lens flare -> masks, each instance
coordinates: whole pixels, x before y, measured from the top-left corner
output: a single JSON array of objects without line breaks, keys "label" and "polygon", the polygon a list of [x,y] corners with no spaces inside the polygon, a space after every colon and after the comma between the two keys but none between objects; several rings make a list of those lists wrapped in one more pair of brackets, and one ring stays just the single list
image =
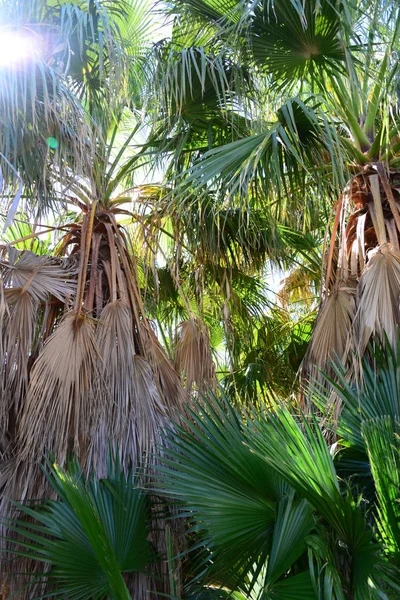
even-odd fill
[{"label": "lens flare", "polygon": [[11,68],[23,63],[37,60],[40,55],[40,46],[38,37],[31,32],[12,30],[0,30],[0,68]]},{"label": "lens flare", "polygon": [[52,149],[57,149],[59,143],[57,139],[53,137],[48,137],[46,140],[48,146]]}]

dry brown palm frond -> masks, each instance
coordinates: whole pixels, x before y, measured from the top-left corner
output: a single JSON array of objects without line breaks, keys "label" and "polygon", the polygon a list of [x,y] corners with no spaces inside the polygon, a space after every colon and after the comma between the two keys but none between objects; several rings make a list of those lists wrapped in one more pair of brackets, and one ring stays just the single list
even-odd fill
[{"label": "dry brown palm frond", "polygon": [[46,301],[50,294],[65,303],[74,296],[76,291],[76,280],[74,276],[77,272],[77,267],[74,260],[53,258],[45,256],[39,256],[29,251],[19,251],[11,247],[1,249],[0,272],[4,281],[5,287],[13,287],[26,289],[36,301]]},{"label": "dry brown palm frond", "polygon": [[183,412],[185,405],[188,400],[188,396],[183,388],[181,379],[171,360],[168,358],[164,349],[161,345],[151,327],[147,327],[144,333],[146,357],[151,365],[156,382],[161,392],[170,416]]},{"label": "dry brown palm frond", "polygon": [[5,289],[3,295],[4,302],[0,314],[0,334],[1,340],[0,351],[0,378],[2,389],[2,396],[0,406],[0,427],[7,428],[10,416],[10,412],[12,408],[14,417],[28,388],[29,363],[32,351],[36,326],[38,304],[28,292],[18,288],[13,289]]},{"label": "dry brown palm frond", "polygon": [[152,460],[157,445],[162,444],[162,434],[170,421],[164,404],[157,388],[151,368],[148,362],[141,356],[135,355],[135,368],[134,377],[137,401],[136,422],[131,421],[130,426],[138,430],[138,447],[141,451],[146,459]]},{"label": "dry brown palm frond", "polygon": [[356,283],[351,280],[337,283],[333,292],[324,300],[317,318],[309,348],[303,362],[302,369],[309,377],[320,378],[319,369],[329,371],[329,361],[338,357],[344,361],[350,346],[350,337],[353,317],[355,312]]},{"label": "dry brown palm frond", "polygon": [[180,329],[178,342],[176,346],[175,360],[178,371],[182,371],[186,379],[186,388],[189,392],[195,384],[199,391],[203,391],[209,386],[213,387],[216,383],[215,374],[215,366],[212,359],[209,336],[208,331],[204,323],[197,318],[192,318],[180,324]]},{"label": "dry brown palm frond", "polygon": [[354,321],[354,342],[357,352],[361,357],[364,352],[371,336],[376,333],[382,340],[387,335],[394,349],[396,346],[397,335],[396,331],[400,324],[400,309],[399,305],[400,291],[400,257],[391,246],[384,244],[372,254],[361,278],[358,288],[357,312]]},{"label": "dry brown palm frond", "polygon": [[18,456],[27,461],[40,462],[45,450],[52,451],[62,465],[68,452],[75,451],[84,461],[84,452],[87,448],[88,435],[97,424],[104,407],[101,403],[102,395],[96,391],[101,387],[101,378],[98,371],[98,352],[96,343],[94,321],[83,316],[78,319],[72,310],[63,319],[44,345],[31,370],[28,392],[19,421]]},{"label": "dry brown palm frond", "polygon": [[[163,445],[163,433],[176,416],[176,409],[183,394],[183,390],[176,372],[160,347],[153,343],[148,353],[152,361],[158,360],[158,370],[148,363],[144,357],[137,354],[133,333],[134,317],[125,294],[124,299],[109,303],[102,311],[97,328],[97,340],[101,362],[102,375],[110,395],[110,402],[102,420],[94,436],[91,463],[98,475],[105,475],[109,448],[109,443],[117,444],[123,468],[137,467],[140,462],[143,477],[152,472],[142,467],[153,465],[160,453]],[[135,590],[134,598],[141,597],[143,590],[156,590],[156,583],[150,574],[136,580],[129,578],[127,582],[130,589]],[[160,554],[165,554],[164,528],[166,524],[159,522],[151,539]],[[143,336],[150,331],[141,323]],[[161,579],[161,574],[157,571],[155,580]],[[166,388],[171,396],[166,398]]]},{"label": "dry brown palm frond", "polygon": [[[78,320],[74,312],[67,314],[47,341],[30,372],[30,379],[26,401],[21,406],[18,427],[17,443],[13,453],[8,453],[8,459],[0,465],[0,486],[2,493],[0,500],[0,515],[10,516],[9,498],[23,502],[27,499],[49,497],[52,491],[41,470],[42,455],[52,451],[60,463],[64,462],[68,453],[75,450],[83,465],[87,462],[91,434],[100,420],[100,413],[105,411],[98,400],[103,398],[98,391],[101,386],[101,381],[98,371],[98,356],[95,340],[93,321],[82,317]],[[16,569],[20,573],[32,572],[33,564],[27,559],[18,560]],[[17,579],[15,583],[17,587],[24,582]]]},{"label": "dry brown palm frond", "polygon": [[107,305],[102,312],[97,329],[97,342],[101,361],[102,377],[108,389],[111,398],[108,408],[96,433],[92,457],[95,468],[99,472],[103,471],[107,463],[108,443],[118,443],[122,463],[126,469],[131,465],[136,466],[143,455],[150,457],[160,442],[160,433],[168,422],[168,413],[156,386],[150,366],[143,357],[136,355],[132,331],[133,326],[130,308],[123,301],[117,301]]},{"label": "dry brown palm frond", "polygon": [[[329,258],[332,275],[330,282],[350,279],[358,284],[357,290],[356,313],[353,318],[347,320],[356,352],[361,357],[365,350],[371,336],[375,333],[382,338],[386,329],[391,342],[395,342],[395,330],[399,323],[399,306],[400,216],[400,199],[399,190],[395,187],[397,173],[388,172],[382,163],[366,165],[364,169],[354,177],[344,191],[342,205],[339,204],[340,215],[336,214],[335,226],[332,233]],[[327,345],[325,339],[321,346],[320,340],[312,340],[305,364],[312,364],[312,360],[316,361],[317,366],[326,359],[325,353]],[[326,314],[332,311],[328,296],[328,304],[322,303],[314,336],[324,339],[323,329],[318,324],[326,322]],[[340,338],[345,335],[344,331],[339,330],[337,334]],[[338,258],[334,260],[334,251],[338,247]],[[339,228],[339,243],[335,242]]]},{"label": "dry brown palm frond", "polygon": [[[133,380],[135,350],[132,335],[132,321],[129,307],[120,301],[107,304],[101,313],[97,329],[96,336],[99,355],[101,373],[110,395],[110,401],[95,437],[95,448],[93,454],[94,465],[97,471],[103,471],[106,465],[107,443],[112,440],[119,443],[125,438],[128,426],[128,419],[132,418],[133,408],[135,401],[135,388]],[[132,447],[130,451],[132,462],[136,457],[136,448]]]}]

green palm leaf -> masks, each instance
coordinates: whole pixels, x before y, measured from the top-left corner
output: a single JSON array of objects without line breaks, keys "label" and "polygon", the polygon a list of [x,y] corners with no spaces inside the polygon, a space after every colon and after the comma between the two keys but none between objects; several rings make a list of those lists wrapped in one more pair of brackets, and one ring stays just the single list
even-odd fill
[{"label": "green palm leaf", "polygon": [[[310,164],[326,164],[327,156],[333,175],[333,183],[343,183],[343,174],[338,167],[341,161],[342,146],[334,126],[320,110],[318,106],[312,106],[298,98],[293,98],[281,106],[276,113],[276,120],[265,124],[263,131],[207,151],[182,175],[176,193],[179,200],[195,191],[199,194],[206,194],[207,186],[217,190],[220,197],[227,197],[231,204],[236,197],[241,210],[248,209],[252,195],[269,198],[272,194],[279,199],[272,213],[283,225],[288,214],[291,215],[290,202],[293,201],[292,213],[296,215],[296,198],[308,193],[306,189],[312,185],[313,173]],[[312,206],[310,199],[310,211]]]},{"label": "green palm leaf", "polygon": [[312,508],[306,500],[294,501],[294,495],[292,494],[280,501],[275,525],[270,554],[268,560],[268,567],[266,577],[266,583],[273,583],[290,568],[291,565],[302,555],[306,548],[305,539],[313,527],[314,523],[312,516]]},{"label": "green palm leaf", "polygon": [[[395,353],[388,340],[384,342],[376,341],[369,353],[362,361],[362,377],[357,384],[348,379],[345,367],[337,362],[333,365],[336,379],[326,378],[342,402],[343,406],[337,426],[331,425],[327,421],[327,426],[336,430],[345,445],[349,446],[360,452],[365,452],[365,442],[362,433],[362,422],[372,420],[384,415],[389,416],[393,425],[399,419],[400,413],[399,393],[400,387],[400,363],[399,352]],[[322,412],[329,411],[329,402],[325,393],[314,384],[310,389],[315,403]]]},{"label": "green palm leaf", "polygon": [[370,593],[369,581],[377,578],[379,574],[378,567],[377,547],[373,544],[371,532],[367,529],[365,519],[358,504],[352,499],[350,492],[343,496],[340,489],[331,454],[322,434],[314,420],[310,423],[305,420],[297,421],[286,408],[278,406],[274,414],[256,418],[247,435],[247,443],[260,457],[264,457],[268,464],[304,498],[313,506],[332,527],[339,539],[350,551],[352,558],[349,581],[345,584],[360,600]]},{"label": "green palm leaf", "polygon": [[362,427],[363,437],[367,447],[368,455],[375,484],[378,501],[377,512],[377,521],[379,533],[382,538],[387,552],[395,562],[399,565],[400,553],[400,480],[399,476],[400,470],[400,457],[399,438],[400,426],[398,420],[394,423],[390,416],[382,416],[363,422]]},{"label": "green palm leaf", "polygon": [[181,428],[176,436],[171,433],[171,447],[164,461],[164,467],[160,467],[159,484],[164,493],[185,502],[182,514],[190,519],[193,529],[201,532],[204,544],[210,548],[212,561],[210,568],[210,577],[219,582],[232,581],[236,587],[251,569],[255,561],[262,565],[270,551],[279,500],[289,491],[280,477],[276,476],[260,458],[251,454],[244,444],[242,429],[238,416],[226,404],[223,409],[216,405],[209,405],[198,414],[193,412],[186,424],[188,431]]},{"label": "green palm leaf", "polygon": [[[16,556],[29,558],[50,565],[50,570],[38,577],[44,578],[56,591],[56,597],[83,600],[91,598],[112,598],[116,600],[131,600],[122,573],[127,572],[143,572],[152,559],[151,547],[148,541],[148,503],[146,495],[131,476],[125,477],[120,471],[118,462],[110,463],[107,480],[98,480],[92,476],[86,480],[78,463],[75,459],[65,470],[54,464],[49,466],[47,477],[60,499],[55,501],[48,501],[39,506],[17,505],[23,516],[10,522],[8,528],[17,535],[17,542],[13,541],[13,552]],[[29,524],[25,517],[30,517],[33,521]]]},{"label": "green palm leaf", "polygon": [[[202,550],[202,559],[197,562],[193,584],[205,583],[228,588],[249,598],[264,599],[279,597],[286,599],[328,597],[342,600],[347,594],[358,600],[381,597],[378,583],[386,568],[359,503],[354,500],[349,490],[341,490],[329,449],[315,421],[298,420],[281,406],[257,416],[254,410],[247,423],[224,402],[220,406],[216,400],[199,406],[191,415],[185,427],[169,435],[169,451],[160,470],[159,485],[164,494],[181,501],[180,515],[189,517],[195,550]],[[308,550],[309,556],[309,570],[300,569]]]},{"label": "green palm leaf", "polygon": [[324,72],[340,72],[341,66],[345,59],[345,50],[339,34],[341,26],[339,2],[307,0],[299,10],[294,10],[293,0],[282,0],[271,7],[266,3],[261,3],[256,7],[251,24],[251,36],[250,40],[252,56],[256,65],[267,72],[273,74],[274,78],[282,83],[295,82],[308,76],[318,77]]}]

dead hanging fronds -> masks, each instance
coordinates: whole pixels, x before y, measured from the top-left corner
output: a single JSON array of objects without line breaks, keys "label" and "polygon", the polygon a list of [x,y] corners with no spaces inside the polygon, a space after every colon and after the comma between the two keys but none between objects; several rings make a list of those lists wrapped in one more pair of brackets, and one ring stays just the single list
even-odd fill
[{"label": "dead hanging fronds", "polygon": [[138,448],[141,450],[143,459],[150,461],[154,460],[154,453],[157,445],[162,444],[162,434],[169,422],[168,412],[159,394],[150,365],[142,356],[135,355],[135,365],[134,378],[137,402],[136,409],[136,422],[131,420],[129,424],[138,440]]},{"label": "dead hanging fronds", "polygon": [[148,362],[136,353],[133,335],[133,323],[131,309],[122,300],[107,304],[100,317],[97,329],[97,344],[99,353],[101,374],[108,391],[110,400],[95,436],[93,452],[94,465],[99,472],[103,471],[107,463],[107,440],[111,440],[118,445],[123,468],[136,467],[143,457],[153,460],[157,445],[161,442],[160,436],[169,421],[169,416],[174,412],[157,387],[154,374]]},{"label": "dead hanging fronds", "polygon": [[2,395],[0,405],[0,427],[6,430],[11,416],[15,417],[25,395],[28,386],[29,364],[32,354],[37,324],[37,314],[38,304],[27,291],[20,288],[2,290],[2,306],[0,310],[0,381]]},{"label": "dead hanging fronds", "polygon": [[74,260],[53,258],[46,256],[39,256],[29,251],[19,251],[12,247],[3,248],[0,255],[0,273],[6,288],[20,288],[27,291],[37,302],[47,300],[49,296],[53,296],[62,302],[66,302],[73,297],[76,291],[76,280],[74,276],[77,272],[77,266]]},{"label": "dead hanging fronds", "polygon": [[160,344],[156,336],[151,327],[147,327],[144,332],[146,358],[151,366],[156,383],[161,392],[169,412],[172,416],[183,412],[185,403],[189,399],[182,386],[182,382],[180,377],[172,362],[168,357],[164,349]]},{"label": "dead hanging fronds", "polygon": [[358,354],[362,356],[372,335],[377,334],[381,340],[385,340],[385,333],[392,344],[392,348],[396,348],[397,338],[397,330],[400,326],[400,257],[391,246],[384,244],[374,252],[367,265],[360,280],[357,293],[357,311],[354,321],[354,344]]},{"label": "dead hanging fronds", "polygon": [[60,463],[64,462],[68,452],[76,451],[84,462],[90,432],[96,427],[105,408],[101,401],[103,397],[98,391],[101,386],[101,379],[98,369],[98,352],[95,337],[94,321],[86,317],[77,318],[75,312],[69,312],[57,327],[45,344],[31,370],[28,392],[19,421],[18,452],[20,459],[40,462],[45,450],[52,451]]},{"label": "dead hanging fronds", "polygon": [[[328,264],[325,290],[328,296],[322,303],[308,352],[303,364],[305,375],[318,377],[318,369],[329,369],[325,365],[337,356],[344,360],[351,347],[360,358],[366,350],[370,338],[375,335],[384,340],[385,334],[396,349],[396,330],[400,325],[400,193],[397,183],[398,170],[388,170],[383,163],[366,164],[347,186],[338,204],[330,245],[325,254]],[[358,373],[354,360],[349,368]]]},{"label": "dead hanging fronds", "polygon": [[135,364],[134,366],[135,347],[132,332],[133,325],[131,312],[126,304],[120,301],[114,301],[105,306],[100,316],[96,334],[101,373],[109,394],[110,401],[99,428],[95,435],[95,446],[93,454],[94,465],[97,471],[102,472],[107,464],[107,440],[112,440],[118,443],[121,454],[121,463],[128,468],[131,462],[136,466],[138,443],[135,435],[133,439],[128,439],[128,434],[132,432],[128,422],[136,420],[136,391],[134,377]]},{"label": "dead hanging fronds", "polygon": [[338,357],[344,360],[350,347],[352,321],[355,313],[356,299],[356,282],[349,280],[337,284],[336,287],[324,301],[319,312],[308,351],[303,362],[303,371],[310,377],[319,378],[319,369],[329,371],[329,361]]},{"label": "dead hanging fronds", "polygon": [[10,417],[9,410],[15,411],[13,417],[21,404],[27,390],[30,365],[33,361],[41,337],[38,333],[41,319],[39,309],[41,303],[47,304],[52,298],[64,304],[69,303],[76,290],[76,282],[74,278],[76,267],[73,260],[52,258],[45,256],[39,256],[29,251],[19,251],[11,247],[1,247],[0,252],[0,277],[2,292],[0,315],[0,382],[2,395],[0,405],[0,417],[2,425],[6,427]]},{"label": "dead hanging fronds", "polygon": [[212,387],[216,384],[215,373],[215,366],[211,355],[209,334],[207,329],[203,322],[196,318],[192,318],[180,324],[179,329],[179,338],[176,346],[175,361],[177,370],[183,373],[186,381],[186,390],[191,391],[194,385],[201,392],[205,390],[208,386]]},{"label": "dead hanging fronds", "polygon": [[[13,451],[9,452],[0,466],[0,486],[2,493],[0,504],[0,515],[7,516],[10,510],[9,499],[21,501],[33,498],[42,498],[48,496],[49,490],[40,467],[44,454],[51,451],[60,463],[65,462],[68,453],[75,452],[79,455],[83,465],[87,464],[93,432],[97,427],[105,408],[102,402],[105,396],[100,393],[102,387],[101,378],[98,368],[98,355],[95,338],[94,320],[82,317],[78,320],[74,312],[70,312],[64,317],[42,348],[29,373],[29,383],[26,397],[16,416],[16,430],[11,438]],[[22,560],[18,566],[21,573],[26,571],[29,559],[27,564]]]}]

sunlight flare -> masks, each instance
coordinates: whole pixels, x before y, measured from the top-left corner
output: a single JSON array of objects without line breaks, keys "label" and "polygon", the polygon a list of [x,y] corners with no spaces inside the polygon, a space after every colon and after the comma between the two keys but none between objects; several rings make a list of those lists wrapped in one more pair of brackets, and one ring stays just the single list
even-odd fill
[{"label": "sunlight flare", "polygon": [[29,31],[6,30],[0,31],[0,68],[12,68],[28,61],[36,60],[40,55],[41,51],[38,37]]}]

